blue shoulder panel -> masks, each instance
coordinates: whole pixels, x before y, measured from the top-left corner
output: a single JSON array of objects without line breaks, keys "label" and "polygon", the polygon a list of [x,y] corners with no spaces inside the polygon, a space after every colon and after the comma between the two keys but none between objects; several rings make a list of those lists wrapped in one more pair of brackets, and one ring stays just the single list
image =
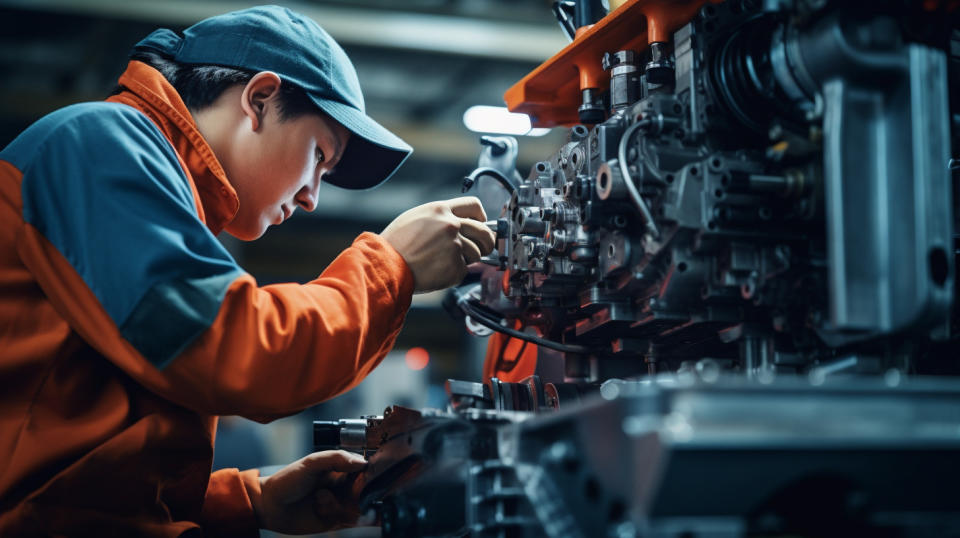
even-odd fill
[{"label": "blue shoulder panel", "polygon": [[229,285],[243,272],[197,216],[191,189],[170,143],[146,116],[125,104],[87,103],[64,108],[40,120],[14,141],[0,155],[23,171],[22,193],[24,220],[39,230],[75,268],[120,329],[123,336],[156,366],[162,368],[213,323]]}]

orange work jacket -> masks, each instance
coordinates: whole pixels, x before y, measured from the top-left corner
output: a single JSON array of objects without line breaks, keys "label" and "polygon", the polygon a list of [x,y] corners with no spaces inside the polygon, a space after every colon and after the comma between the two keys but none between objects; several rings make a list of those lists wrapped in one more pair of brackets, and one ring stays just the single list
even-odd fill
[{"label": "orange work jacket", "polygon": [[239,415],[263,421],[293,413],[352,388],[376,366],[393,345],[413,295],[413,277],[401,256],[377,234],[363,234],[311,283],[258,286],[214,238],[235,215],[239,204],[236,193],[177,92],[155,69],[134,60],[119,80],[122,92],[104,102],[73,105],[42,118],[0,153],[0,536],[65,535],[128,536],[257,535],[249,494],[260,487],[256,471],[211,471],[216,415]]}]

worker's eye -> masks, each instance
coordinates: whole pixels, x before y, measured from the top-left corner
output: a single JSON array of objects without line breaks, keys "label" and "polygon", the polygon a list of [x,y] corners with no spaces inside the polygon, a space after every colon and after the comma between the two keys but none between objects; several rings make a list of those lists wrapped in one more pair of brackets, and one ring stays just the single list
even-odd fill
[{"label": "worker's eye", "polygon": [[316,159],[318,164],[325,162],[325,156],[323,150],[319,147],[317,147],[315,151],[316,155]]}]

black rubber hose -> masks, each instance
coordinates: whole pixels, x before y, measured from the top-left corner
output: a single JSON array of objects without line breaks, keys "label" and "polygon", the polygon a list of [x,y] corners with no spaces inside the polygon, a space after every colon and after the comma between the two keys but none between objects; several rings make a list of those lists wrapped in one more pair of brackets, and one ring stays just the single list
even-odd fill
[{"label": "black rubber hose", "polygon": [[470,190],[479,178],[485,176],[491,176],[499,182],[512,194],[516,191],[516,187],[513,182],[499,171],[493,168],[487,167],[481,167],[476,169],[463,179],[463,183],[462,192],[465,193]]}]

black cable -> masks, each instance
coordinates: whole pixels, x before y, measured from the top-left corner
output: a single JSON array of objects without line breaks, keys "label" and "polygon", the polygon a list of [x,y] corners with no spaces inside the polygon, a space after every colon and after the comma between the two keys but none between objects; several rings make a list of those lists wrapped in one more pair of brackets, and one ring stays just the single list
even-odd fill
[{"label": "black cable", "polygon": [[490,176],[497,180],[512,194],[516,191],[516,187],[511,180],[498,170],[488,167],[481,167],[476,169],[463,179],[463,183],[462,192],[465,193],[470,190],[479,178],[485,176]]},{"label": "black cable", "polygon": [[467,298],[467,294],[462,294],[458,304],[465,314],[471,317],[474,321],[495,331],[503,333],[515,338],[529,342],[544,347],[558,351],[568,353],[577,353],[582,354],[589,353],[590,349],[584,346],[569,344],[565,344],[545,339],[516,330],[502,325],[497,321],[489,317],[483,312]]},{"label": "black cable", "polygon": [[566,353],[575,353],[582,354],[589,353],[589,348],[583,346],[568,344],[564,344],[527,334],[504,326],[473,309],[473,307],[468,305],[461,306],[467,314],[477,322],[495,331],[503,333],[515,338],[536,344],[543,347]]}]

